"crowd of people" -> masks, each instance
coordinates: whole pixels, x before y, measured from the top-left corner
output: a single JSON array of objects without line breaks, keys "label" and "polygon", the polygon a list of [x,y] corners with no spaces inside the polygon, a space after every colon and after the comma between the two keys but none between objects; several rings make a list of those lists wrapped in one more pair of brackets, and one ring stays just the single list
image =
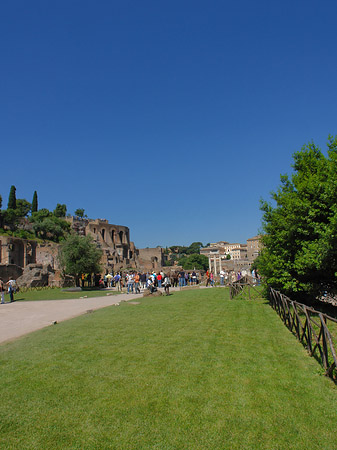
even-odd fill
[{"label": "crowd of people", "polygon": [[[120,293],[125,286],[128,294],[137,294],[141,293],[141,289],[148,289],[151,293],[156,291],[159,288],[164,288],[165,293],[169,296],[169,287],[182,287],[196,285],[200,284],[202,280],[202,275],[194,270],[188,272],[183,270],[172,272],[166,274],[162,271],[156,273],[155,271],[149,272],[139,272],[134,270],[124,272],[108,273],[103,276],[100,274],[81,274],[81,283],[82,287],[116,288]],[[6,284],[0,278],[0,286],[1,304],[5,304],[5,293],[8,292],[10,298],[10,302],[14,302],[14,295],[17,291],[16,280],[10,279]],[[226,271],[222,270],[219,272],[220,285],[224,286],[229,283],[237,281],[248,274],[245,272]],[[205,274],[206,280],[206,286],[215,287],[215,277],[212,271],[207,270]],[[257,269],[253,269],[249,274],[251,276],[254,285],[259,285],[261,280]]]}]

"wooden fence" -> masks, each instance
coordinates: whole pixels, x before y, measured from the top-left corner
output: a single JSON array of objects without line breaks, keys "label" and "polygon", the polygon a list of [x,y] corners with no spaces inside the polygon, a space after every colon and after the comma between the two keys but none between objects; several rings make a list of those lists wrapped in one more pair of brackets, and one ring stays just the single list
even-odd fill
[{"label": "wooden fence", "polygon": [[325,370],[325,374],[337,382],[337,359],[335,347],[337,349],[337,319],[334,318],[315,310],[305,305],[291,300],[287,297],[279,292],[271,288],[270,291],[270,301],[271,305],[279,315],[289,330],[295,334],[299,340],[307,349],[310,355],[315,357],[321,363]]},{"label": "wooden fence", "polygon": [[250,300],[261,297],[261,293],[260,291],[251,280],[249,277],[244,277],[239,280],[231,283],[229,285],[229,289],[230,299],[241,296],[249,299]]}]

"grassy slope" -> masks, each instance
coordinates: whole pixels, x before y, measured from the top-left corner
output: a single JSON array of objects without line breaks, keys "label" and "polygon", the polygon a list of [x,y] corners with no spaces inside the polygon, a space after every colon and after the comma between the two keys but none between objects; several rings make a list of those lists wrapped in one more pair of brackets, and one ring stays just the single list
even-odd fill
[{"label": "grassy slope", "polygon": [[321,369],[285,327],[274,311],[262,301],[227,300],[225,289],[180,292],[158,300],[143,299],[140,305],[122,304],[119,308],[111,307],[37,332],[17,341],[0,347],[1,376],[0,393],[0,448],[23,449],[151,449],[236,450],[319,449],[332,450],[337,448],[336,427],[336,410],[337,390],[331,381],[321,375]]}]

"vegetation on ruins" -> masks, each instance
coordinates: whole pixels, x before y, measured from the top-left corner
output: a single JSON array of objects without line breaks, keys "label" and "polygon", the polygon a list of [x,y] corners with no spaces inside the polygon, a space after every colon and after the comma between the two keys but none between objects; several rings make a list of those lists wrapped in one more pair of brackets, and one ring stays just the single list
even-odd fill
[{"label": "vegetation on ruins", "polygon": [[79,218],[84,218],[88,216],[85,213],[85,209],[81,208],[79,208],[75,210],[74,214]]},{"label": "vegetation on ruins", "polygon": [[0,409],[1,419],[0,447],[8,449],[87,449],[133,449],[254,450],[289,449],[331,450],[336,448],[337,390],[331,381],[322,375],[322,370],[313,358],[309,358],[269,305],[262,299],[251,301],[240,299],[229,301],[228,289],[179,291],[167,297],[137,299],[138,305],[127,302],[51,326],[0,347],[1,359]]},{"label": "vegetation on ruins", "polygon": [[281,184],[276,192],[272,192],[273,205],[263,200],[260,205],[263,212],[263,227],[264,233],[262,240],[264,247],[257,262],[260,272],[264,279],[267,286],[271,286],[287,294],[292,298],[302,298],[312,299],[322,294],[326,291],[335,291],[337,286],[336,280],[337,262],[337,137],[330,136],[327,145],[327,156],[312,142],[294,154],[293,172],[290,177],[286,175],[281,176]]},{"label": "vegetation on ruins", "polygon": [[[37,239],[50,240],[54,242],[60,242],[68,236],[71,228],[69,223],[65,219],[67,209],[65,204],[57,204],[55,210],[52,212],[45,208],[38,210],[38,205],[37,192],[34,191],[32,204],[25,199],[16,199],[16,186],[11,186],[8,202],[8,209],[1,210],[0,219],[0,231],[1,235],[7,235],[27,239]],[[3,205],[1,200],[0,207]]]},{"label": "vegetation on ruins", "polygon": [[181,258],[179,259],[179,263],[183,268],[187,270],[192,269],[207,270],[209,263],[208,259],[205,255],[197,254],[193,254]]},{"label": "vegetation on ruins", "polygon": [[66,217],[67,209],[66,205],[64,204],[59,204],[59,202],[56,206],[55,210],[53,212],[54,216],[62,218]]},{"label": "vegetation on ruins", "polygon": [[75,277],[77,281],[80,279],[82,273],[96,273],[101,271],[100,262],[102,255],[102,250],[97,247],[91,236],[80,236],[73,234],[75,235],[69,235],[66,240],[62,242],[59,251],[59,261],[63,274],[71,275]]},{"label": "vegetation on ruins", "polygon": [[[187,266],[182,266],[186,269],[190,268],[203,269],[204,267],[204,260],[197,257],[200,256],[200,249],[204,245],[200,242],[194,242],[189,246],[182,246],[174,245],[176,246],[166,247],[163,253],[167,255],[167,260],[166,264],[169,266],[174,264],[176,261],[180,265],[187,264]],[[197,266],[190,267],[193,261],[194,259],[197,265]],[[188,259],[192,256],[197,258]],[[208,266],[208,259],[207,264],[206,269]]]},{"label": "vegetation on ruins", "polygon": [[30,220],[33,225],[33,230],[36,236],[41,239],[47,239],[56,242],[60,242],[66,238],[69,235],[71,228],[69,223],[63,219],[54,215],[54,214],[47,209],[42,209],[37,212],[31,215]]}]

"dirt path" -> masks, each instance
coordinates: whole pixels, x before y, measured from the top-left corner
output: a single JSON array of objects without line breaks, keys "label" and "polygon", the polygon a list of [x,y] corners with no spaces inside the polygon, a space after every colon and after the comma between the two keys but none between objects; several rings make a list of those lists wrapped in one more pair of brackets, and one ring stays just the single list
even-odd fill
[{"label": "dirt path", "polygon": [[29,333],[53,324],[54,321],[60,322],[80,315],[85,313],[89,310],[95,310],[121,302],[121,301],[132,300],[142,297],[142,294],[132,295],[120,294],[111,296],[79,299],[39,301],[31,301],[0,304],[0,343],[12,340]]}]

